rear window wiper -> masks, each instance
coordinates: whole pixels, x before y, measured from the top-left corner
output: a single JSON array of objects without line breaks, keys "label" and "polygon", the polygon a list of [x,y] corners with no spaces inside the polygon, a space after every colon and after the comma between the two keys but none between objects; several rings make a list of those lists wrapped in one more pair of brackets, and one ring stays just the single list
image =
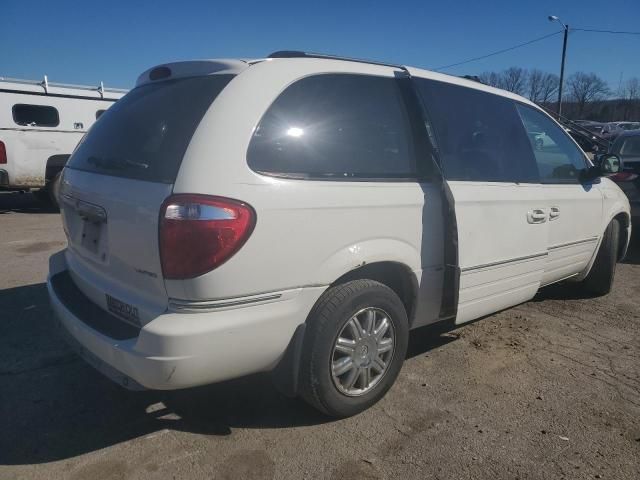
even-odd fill
[{"label": "rear window wiper", "polygon": [[132,167],[144,169],[150,168],[148,164],[140,162],[135,162],[127,159],[121,158],[104,158],[95,156],[91,156],[87,158],[87,162],[92,164],[100,168],[107,169],[124,169],[127,167]]}]

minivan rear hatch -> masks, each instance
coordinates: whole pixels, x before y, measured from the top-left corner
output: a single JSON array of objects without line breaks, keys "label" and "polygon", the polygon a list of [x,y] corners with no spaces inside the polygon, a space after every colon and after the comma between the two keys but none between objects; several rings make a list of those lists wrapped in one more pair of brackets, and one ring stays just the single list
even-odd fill
[{"label": "minivan rear hatch", "polygon": [[60,192],[61,211],[68,244],[66,259],[73,282],[89,299],[114,315],[140,327],[166,310],[168,301],[162,273],[158,241],[159,213],[164,200],[170,195],[183,157],[193,134],[205,113],[216,97],[234,76],[230,74],[215,74],[166,80],[144,84],[134,89],[108,109],[94,125],[72,155],[65,170]]}]

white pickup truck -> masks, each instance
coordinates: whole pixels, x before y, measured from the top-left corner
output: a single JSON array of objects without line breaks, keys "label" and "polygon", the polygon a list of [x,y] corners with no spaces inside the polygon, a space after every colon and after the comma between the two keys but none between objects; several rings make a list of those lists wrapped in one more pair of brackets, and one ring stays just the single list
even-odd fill
[{"label": "white pickup truck", "polygon": [[103,85],[96,87],[50,83],[45,75],[43,82],[35,81],[0,78],[0,190],[26,190],[35,189],[39,198],[44,201],[56,203],[54,192],[57,187],[59,174],[78,142],[103,112],[125,94],[127,90],[105,89]]}]

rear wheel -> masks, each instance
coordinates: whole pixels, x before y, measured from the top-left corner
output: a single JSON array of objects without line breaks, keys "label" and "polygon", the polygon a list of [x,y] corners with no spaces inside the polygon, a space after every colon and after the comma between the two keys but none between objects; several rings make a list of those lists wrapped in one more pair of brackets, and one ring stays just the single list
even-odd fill
[{"label": "rear wheel", "polygon": [[301,362],[300,379],[300,393],[307,402],[326,414],[335,417],[344,417],[356,414],[370,407],[383,397],[395,381],[405,358],[408,339],[408,320],[403,303],[391,289],[381,283],[370,280],[356,280],[331,288],[325,292],[312,311],[308,320]]},{"label": "rear wheel", "polygon": [[618,220],[612,220],[605,231],[594,263],[591,270],[588,275],[582,283],[583,289],[588,293],[599,296],[608,294],[611,290],[614,278],[618,255],[620,232],[620,224]]}]

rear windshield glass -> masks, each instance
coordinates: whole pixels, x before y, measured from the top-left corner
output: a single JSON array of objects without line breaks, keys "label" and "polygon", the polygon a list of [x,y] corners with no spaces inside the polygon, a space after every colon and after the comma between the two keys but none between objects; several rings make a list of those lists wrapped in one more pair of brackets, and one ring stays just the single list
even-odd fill
[{"label": "rear windshield glass", "polygon": [[153,182],[170,183],[174,182],[185,152],[195,130],[211,103],[233,77],[233,75],[213,75],[181,79],[145,85],[134,89],[108,109],[94,125],[69,160],[68,167],[86,171]]}]

